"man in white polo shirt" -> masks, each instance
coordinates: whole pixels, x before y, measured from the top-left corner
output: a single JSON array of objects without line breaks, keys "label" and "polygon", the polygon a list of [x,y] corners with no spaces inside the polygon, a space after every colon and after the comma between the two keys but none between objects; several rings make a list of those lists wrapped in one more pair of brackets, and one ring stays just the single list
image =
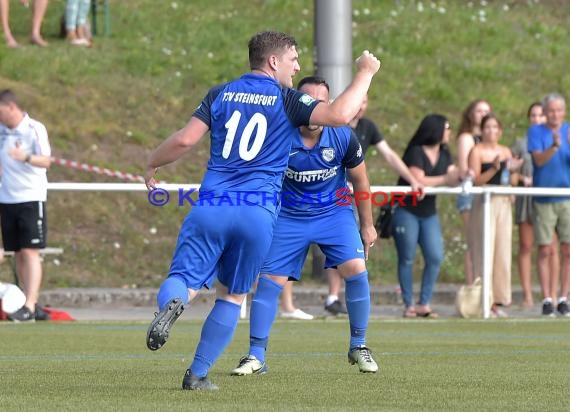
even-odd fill
[{"label": "man in white polo shirt", "polygon": [[18,279],[26,297],[26,303],[21,309],[10,315],[10,319],[16,322],[24,322],[45,319],[45,314],[37,305],[42,278],[42,271],[39,250],[45,247],[47,231],[46,220],[47,177],[46,172],[50,165],[51,153],[47,132],[44,125],[28,116],[19,106],[13,91],[3,89],[0,93],[0,165],[1,169],[0,204],[1,225],[3,243],[5,251],[14,251]]}]

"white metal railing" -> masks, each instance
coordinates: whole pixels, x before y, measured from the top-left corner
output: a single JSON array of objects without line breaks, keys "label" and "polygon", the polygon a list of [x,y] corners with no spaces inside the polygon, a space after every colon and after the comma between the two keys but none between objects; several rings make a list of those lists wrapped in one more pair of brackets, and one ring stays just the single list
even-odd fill
[{"label": "white metal railing", "polygon": [[[570,197],[570,188],[550,188],[490,186],[477,186],[464,191],[462,187],[428,187],[423,190],[427,194],[442,194],[446,195],[464,193],[483,194],[483,228],[482,232],[483,242],[483,292],[482,296],[483,316],[486,319],[490,317],[491,303],[490,304],[491,281],[490,236],[488,228],[490,224],[490,200],[492,195],[513,195],[518,196],[522,195]],[[124,192],[133,191],[147,191],[146,186],[142,183],[62,183],[48,183],[48,190],[59,191],[120,191]],[[176,192],[181,190],[199,189],[200,184],[166,184],[158,183],[157,187],[169,191]],[[407,192],[412,189],[408,186],[371,186],[371,192]],[[246,318],[245,299],[241,309],[241,317]]]}]

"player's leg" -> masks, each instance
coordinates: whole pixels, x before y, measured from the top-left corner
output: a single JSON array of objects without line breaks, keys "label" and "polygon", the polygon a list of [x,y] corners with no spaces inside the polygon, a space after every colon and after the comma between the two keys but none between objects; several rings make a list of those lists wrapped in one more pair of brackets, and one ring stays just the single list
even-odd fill
[{"label": "player's leg", "polygon": [[370,312],[370,291],[367,272],[364,257],[364,250],[360,235],[352,214],[343,210],[334,216],[334,225],[326,224],[331,218],[324,218],[320,225],[322,232],[319,241],[319,245],[325,254],[326,258],[325,265],[329,267],[338,267],[338,271],[345,281],[345,296],[350,328],[350,339],[348,357],[350,364],[358,364],[360,372],[375,372],[379,369],[366,343],[366,335]]},{"label": "player's leg", "polygon": [[257,374],[263,374],[267,372],[267,367],[265,363],[265,354],[268,344],[270,331],[277,314],[279,301],[279,297],[285,284],[288,280],[288,276],[277,276],[264,274],[260,276],[258,283],[257,288],[252,300],[250,312],[250,347],[248,355],[241,358],[236,368],[232,370],[231,375],[238,376]]},{"label": "player's leg", "polygon": [[289,278],[299,280],[302,267],[307,254],[310,241],[306,224],[298,219],[291,219],[279,215],[273,235],[271,245],[263,266],[255,294],[252,300],[250,312],[250,347],[248,355],[241,358],[238,365],[230,374],[239,376],[266,372],[265,355],[269,339],[270,331],[278,310],[279,299],[283,286]]},{"label": "player's leg", "polygon": [[225,239],[225,248],[219,260],[219,271],[218,278],[221,284],[218,288],[218,297],[212,310],[204,322],[200,339],[192,362],[183,380],[183,389],[196,390],[205,390],[218,389],[208,379],[207,375],[209,370],[222,353],[233,337],[239,318],[241,304],[246,295],[251,289],[260,271],[261,267],[271,243],[275,218],[273,214],[263,208],[247,206],[237,207],[219,208],[218,215],[224,215],[230,218],[231,223],[226,226]]},{"label": "player's leg", "polygon": [[147,333],[147,347],[151,350],[158,350],[166,343],[172,326],[182,313],[190,300],[194,298],[203,286],[210,287],[213,283],[217,261],[223,247],[223,236],[220,229],[216,230],[212,222],[223,218],[210,212],[203,207],[195,207],[186,217],[180,230],[168,277],[162,283],[157,295],[158,312],[149,326]]}]

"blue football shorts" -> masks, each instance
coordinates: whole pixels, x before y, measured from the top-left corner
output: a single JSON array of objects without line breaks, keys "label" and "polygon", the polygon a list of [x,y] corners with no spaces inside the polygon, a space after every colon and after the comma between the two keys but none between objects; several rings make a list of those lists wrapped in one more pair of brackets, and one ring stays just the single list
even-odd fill
[{"label": "blue football shorts", "polygon": [[235,206],[231,205],[215,206],[194,206],[185,219],[180,230],[170,269],[169,275],[182,275],[188,288],[198,290],[204,287],[211,288],[216,278],[225,286],[231,294],[241,294],[248,293],[257,278],[270,246],[276,219],[275,214],[260,206]]},{"label": "blue football shorts", "polygon": [[351,259],[364,259],[364,250],[358,227],[351,207],[343,207],[334,210],[334,212],[326,215],[307,218],[303,217],[292,217],[281,214],[278,218],[269,252],[261,270],[261,274],[269,274],[288,277],[293,280],[299,280],[310,244],[314,243],[318,245],[326,257],[325,268],[335,267]]}]

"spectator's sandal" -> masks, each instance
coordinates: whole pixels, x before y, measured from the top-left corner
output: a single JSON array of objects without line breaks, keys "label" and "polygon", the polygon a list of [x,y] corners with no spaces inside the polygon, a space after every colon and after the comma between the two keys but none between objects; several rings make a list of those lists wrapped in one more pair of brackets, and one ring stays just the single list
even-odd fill
[{"label": "spectator's sandal", "polygon": [[434,319],[439,318],[439,315],[437,313],[433,312],[429,311],[431,312],[423,312],[425,313],[416,312],[416,316],[422,318],[427,318]]}]

